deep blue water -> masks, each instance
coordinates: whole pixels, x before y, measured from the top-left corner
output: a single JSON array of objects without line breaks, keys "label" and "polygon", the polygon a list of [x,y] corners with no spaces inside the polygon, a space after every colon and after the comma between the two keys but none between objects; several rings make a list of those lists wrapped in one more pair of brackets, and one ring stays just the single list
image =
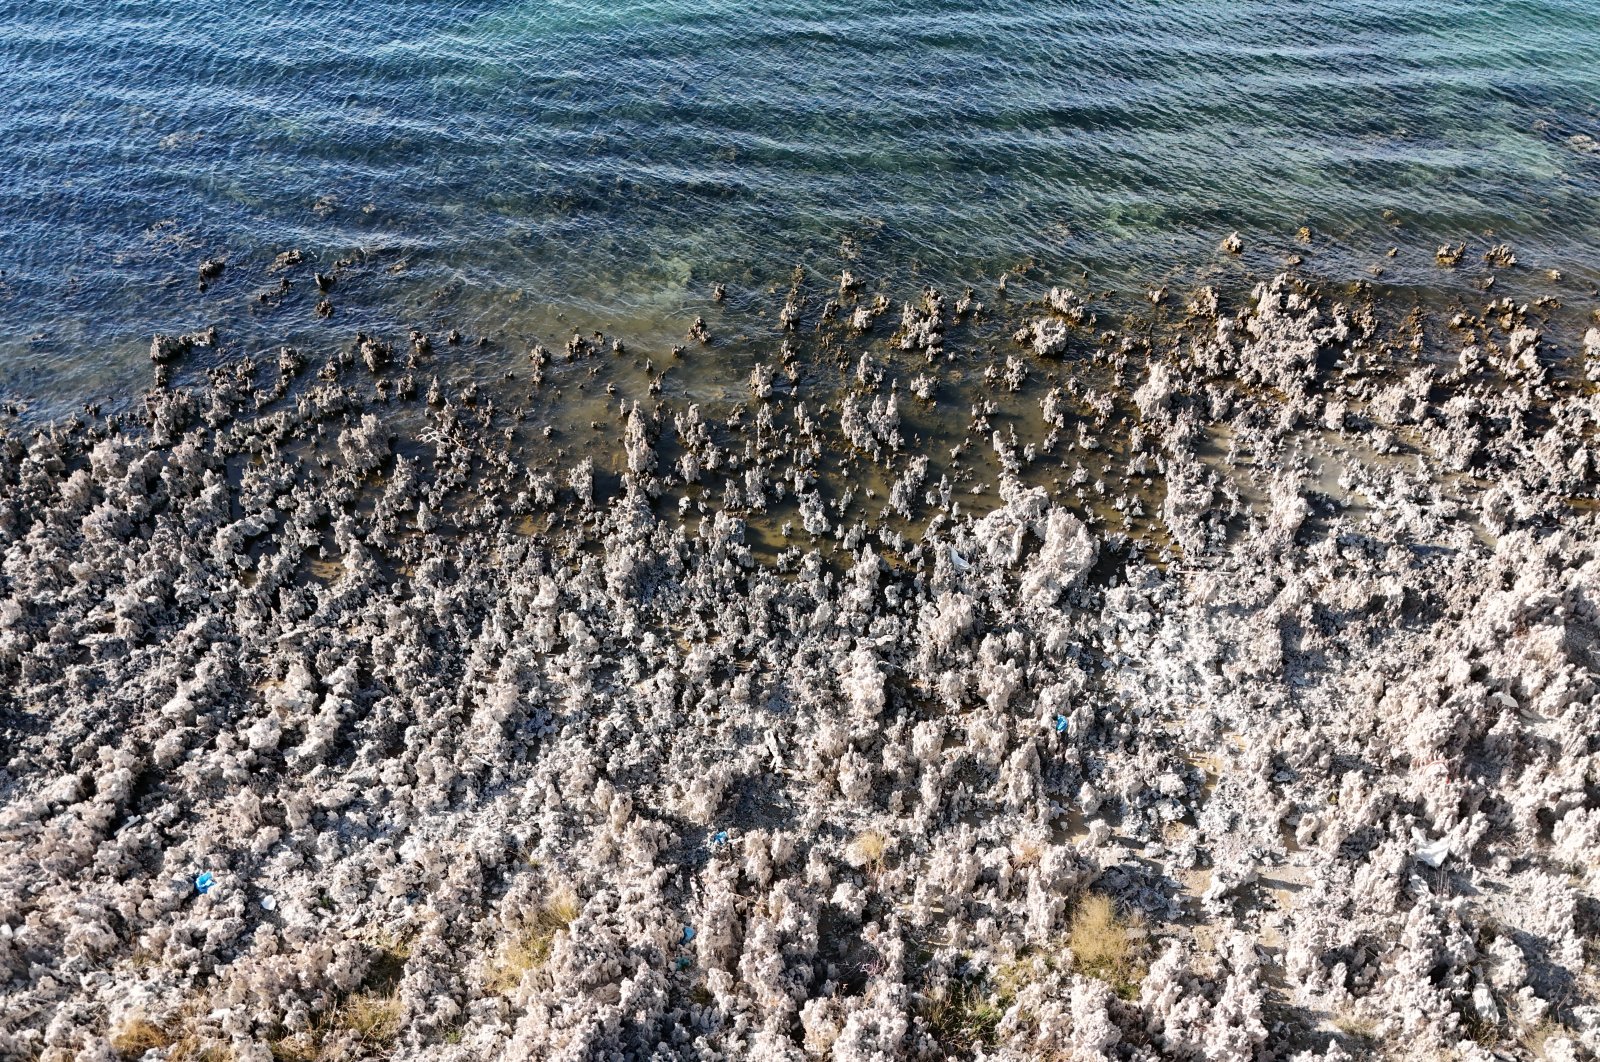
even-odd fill
[{"label": "deep blue water", "polygon": [[[895,290],[921,283],[989,285],[1006,268],[1129,291],[1218,269],[1217,241],[1237,228],[1250,246],[1240,269],[1272,269],[1309,225],[1313,265],[1336,277],[1383,265],[1387,282],[1420,287],[1466,284],[1432,263],[1436,243],[1509,241],[1529,269],[1561,268],[1579,286],[1600,275],[1600,0],[1479,4],[1444,0],[1223,0],[967,4],[722,0],[592,4],[199,0],[68,3],[0,1],[0,269],[0,394],[58,400],[142,385],[149,333],[222,321],[239,348],[343,342],[357,324],[411,322],[511,335],[542,334],[565,320],[644,333],[681,331],[719,279],[747,300],[803,265],[823,275],[846,268]],[[320,268],[359,251],[366,264],[337,292],[334,318],[318,321],[304,275],[282,302],[259,302],[272,256],[294,247]],[[208,256],[229,261],[221,281],[200,293],[194,270]]]}]

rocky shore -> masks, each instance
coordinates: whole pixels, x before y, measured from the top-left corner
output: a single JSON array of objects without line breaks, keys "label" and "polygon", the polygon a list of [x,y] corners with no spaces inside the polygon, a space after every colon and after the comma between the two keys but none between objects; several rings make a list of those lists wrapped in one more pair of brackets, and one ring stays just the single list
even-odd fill
[{"label": "rocky shore", "polygon": [[[161,379],[139,411],[0,434],[0,1057],[24,1059],[1132,1059],[1591,1058],[1600,1048],[1600,655],[1600,545],[1595,518],[1600,332],[1550,335],[1537,307],[1489,297],[1442,320],[1396,320],[1280,276],[1235,299],[1209,289],[1152,297],[1184,307],[1165,333],[1109,321],[1065,288],[1017,309],[998,347],[966,342],[963,329],[988,313],[973,296],[931,292],[891,306],[845,276],[823,305],[792,292],[777,317],[790,335],[836,337],[818,362],[784,339],[727,410],[674,400],[653,386],[607,395],[608,422],[532,456],[511,404],[433,381],[428,360],[459,337],[359,338],[321,365],[292,351],[169,382],[171,367],[217,334],[156,340]],[[532,351],[534,387],[559,368],[623,355],[577,335],[563,352]],[[915,429],[918,420],[958,424],[950,448]],[[716,342],[699,320],[686,344]]]}]

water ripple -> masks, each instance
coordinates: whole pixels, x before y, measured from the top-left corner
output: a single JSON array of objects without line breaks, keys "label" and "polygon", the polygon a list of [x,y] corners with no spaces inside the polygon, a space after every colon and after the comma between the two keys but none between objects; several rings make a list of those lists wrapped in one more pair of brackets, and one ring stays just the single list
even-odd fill
[{"label": "water ripple", "polygon": [[[1491,6],[1459,0],[1336,0],[1313,6],[1276,0],[1032,4],[1011,0],[959,4],[748,0],[458,3],[399,0],[379,8],[349,0],[66,3],[2,0],[0,209],[0,388],[44,388],[78,359],[125,353],[176,311],[200,321],[223,311],[173,284],[205,254],[224,254],[242,270],[294,245],[323,263],[359,247],[403,256],[399,302],[467,283],[480,318],[499,293],[585,307],[667,305],[714,276],[781,277],[796,259],[834,270],[846,235],[879,274],[953,283],[994,274],[1031,255],[1046,270],[1090,270],[1101,284],[1132,288],[1206,257],[1227,229],[1274,240],[1311,223],[1353,274],[1400,235],[1417,245],[1514,232],[1525,259],[1600,277],[1599,155],[1582,146],[1600,135],[1600,6],[1592,0],[1524,0]],[[1426,259],[1393,266],[1403,281],[1440,283]]]}]

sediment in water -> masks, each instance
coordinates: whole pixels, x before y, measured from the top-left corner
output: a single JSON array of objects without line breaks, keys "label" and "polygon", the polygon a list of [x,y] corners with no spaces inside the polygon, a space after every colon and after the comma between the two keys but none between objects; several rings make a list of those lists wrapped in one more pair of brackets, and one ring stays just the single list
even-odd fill
[{"label": "sediment in water", "polygon": [[[9,433],[0,443],[0,1055],[35,1058],[784,1058],[1340,1058],[1444,1052],[1576,1058],[1600,1045],[1594,974],[1600,834],[1595,641],[1600,574],[1594,517],[1597,335],[1555,346],[1526,306],[1496,302],[1432,326],[1459,354],[1430,360],[1414,320],[1392,329],[1280,276],[1234,307],[1203,290],[1169,337],[1096,323],[1067,292],[1026,309],[1013,347],[966,351],[944,296],[910,300],[900,330],[801,373],[777,350],[732,411],[622,394],[602,429],[534,460],[518,450],[515,421],[486,394],[428,386],[425,358],[367,357],[360,342],[310,375],[298,358],[219,368],[204,385],[151,391],[143,413]],[[948,450],[919,428],[954,408],[962,441]],[[1037,420],[992,421],[1008,394],[1038,408]],[[957,401],[938,381],[959,366],[974,370]],[[612,356],[580,338],[571,358]]]}]

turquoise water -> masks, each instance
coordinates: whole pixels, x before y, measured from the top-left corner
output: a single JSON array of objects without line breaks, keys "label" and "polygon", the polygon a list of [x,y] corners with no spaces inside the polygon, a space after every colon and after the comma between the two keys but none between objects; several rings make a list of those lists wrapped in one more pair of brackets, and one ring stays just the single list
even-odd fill
[{"label": "turquoise water", "polygon": [[[897,294],[914,284],[989,285],[1007,268],[1129,292],[1218,270],[1217,241],[1237,228],[1249,245],[1240,269],[1268,270],[1296,250],[1329,276],[1360,276],[1376,264],[1396,286],[1463,286],[1472,272],[1442,273],[1430,257],[1438,242],[1512,242],[1525,266],[1562,269],[1578,285],[1600,275],[1600,2],[1474,4],[1420,0],[1074,3],[693,2],[472,4],[409,0],[380,4],[217,0],[44,3],[0,3],[0,151],[0,392],[50,402],[145,384],[149,333],[222,322],[233,352],[344,343],[356,326],[454,327],[516,341],[569,323],[667,335],[704,308],[714,280],[750,304],[799,264],[823,276],[847,268]],[[319,268],[359,255],[322,322],[305,274],[279,299],[267,264],[291,247]],[[221,279],[200,292],[195,268],[212,256],[230,263]],[[1315,232],[1309,249],[1292,241],[1302,224]]]}]

